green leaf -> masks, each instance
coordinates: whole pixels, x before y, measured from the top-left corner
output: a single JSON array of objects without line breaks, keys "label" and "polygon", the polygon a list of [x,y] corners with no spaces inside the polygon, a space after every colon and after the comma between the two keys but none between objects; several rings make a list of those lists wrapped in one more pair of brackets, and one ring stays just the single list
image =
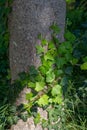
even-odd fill
[{"label": "green leaf", "polygon": [[67,53],[67,52],[71,54],[73,50],[71,42],[67,41],[65,42],[64,42],[61,44],[60,45],[58,48],[58,52],[59,54],[63,54]]},{"label": "green leaf", "polygon": [[67,62],[64,57],[59,57],[57,58],[56,59],[56,63],[58,68],[62,68],[64,64],[68,63]]},{"label": "green leaf", "polygon": [[48,105],[49,101],[48,99],[50,98],[45,94],[37,101],[38,105],[43,106]]},{"label": "green leaf", "polygon": [[31,113],[31,109],[34,104],[35,103],[29,102],[29,104],[24,104],[24,109],[27,110],[28,113]]},{"label": "green leaf", "polygon": [[12,113],[16,113],[16,106],[10,106],[10,112]]},{"label": "green leaf", "polygon": [[87,56],[82,59],[84,60],[82,61],[87,62]]},{"label": "green leaf", "polygon": [[57,70],[56,68],[55,71],[54,71],[57,78],[59,77],[57,76],[61,76],[63,74],[63,70],[61,69]]},{"label": "green leaf", "polygon": [[52,83],[54,81],[55,77],[55,76],[54,72],[50,71],[49,70],[46,74],[46,82],[48,83]]},{"label": "green leaf", "polygon": [[53,41],[50,41],[48,44],[48,49],[55,49],[55,46]]},{"label": "green leaf", "polygon": [[62,91],[62,87],[59,85],[55,85],[52,89],[51,94],[52,92],[52,96],[61,95]]},{"label": "green leaf", "polygon": [[27,93],[26,96],[26,100],[31,100],[32,96],[33,98],[33,93],[31,92],[29,93]]},{"label": "green leaf", "polygon": [[35,90],[38,92],[42,90],[44,88],[45,84],[44,82],[36,82],[36,85]]},{"label": "green leaf", "polygon": [[30,66],[29,69],[29,75],[38,75],[38,72],[36,68],[34,67],[36,66]]},{"label": "green leaf", "polygon": [[65,73],[69,75],[71,75],[73,71],[73,67],[69,66],[65,69]]},{"label": "green leaf", "polygon": [[45,75],[47,71],[46,72],[46,67],[42,66],[41,67],[40,65],[39,70],[42,75]]},{"label": "green leaf", "polygon": [[53,55],[52,55],[48,52],[47,52],[44,57],[44,58],[46,61],[49,60],[54,61],[54,59]]},{"label": "green leaf", "polygon": [[56,43],[57,46],[59,46],[59,41],[57,37],[55,36],[53,36],[53,42]]},{"label": "green leaf", "polygon": [[34,121],[34,122],[36,126],[39,122],[40,124],[40,121],[41,117],[39,113],[37,113],[36,118],[35,116]]},{"label": "green leaf", "polygon": [[42,63],[43,67],[45,67],[46,72],[49,71],[50,68],[52,68],[52,64],[55,62],[50,60],[47,61],[43,59]]},{"label": "green leaf", "polygon": [[0,124],[0,130],[4,130],[4,124]]},{"label": "green leaf", "polygon": [[57,24],[53,24],[50,28],[54,31],[52,32],[58,34],[60,31],[60,29]]},{"label": "green leaf", "polygon": [[39,34],[38,36],[38,40],[39,38],[41,41],[42,37],[42,34]]},{"label": "green leaf", "polygon": [[28,85],[29,88],[35,88],[35,83],[31,82],[29,82]]},{"label": "green leaf", "polygon": [[14,116],[13,119],[13,123],[16,124],[17,124],[18,118],[19,120],[18,116]]},{"label": "green leaf", "polygon": [[63,95],[59,95],[57,96],[54,98],[53,99],[54,104],[55,103],[62,104],[63,99],[62,96]]},{"label": "green leaf", "polygon": [[66,2],[71,3],[71,2],[75,2],[75,0],[66,0]]},{"label": "green leaf", "polygon": [[25,72],[21,72],[19,75],[19,76],[22,81],[26,79],[26,73]]},{"label": "green leaf", "polygon": [[62,74],[63,74],[63,70],[61,69],[60,68],[57,72],[58,76]]},{"label": "green leaf", "polygon": [[72,65],[74,65],[78,63],[78,59],[76,58],[72,58],[72,62],[71,60]]},{"label": "green leaf", "polygon": [[69,81],[69,78],[66,76],[64,76],[61,81],[61,85],[63,86],[68,85]]},{"label": "green leaf", "polygon": [[48,53],[52,55],[53,57],[54,58],[57,54],[57,50],[55,48],[51,48],[53,49],[48,50]]},{"label": "green leaf", "polygon": [[11,116],[9,116],[7,120],[10,125],[13,125],[13,120]]},{"label": "green leaf", "polygon": [[43,128],[47,128],[48,124],[48,120],[42,119],[42,124],[41,124]]},{"label": "green leaf", "polygon": [[63,42],[58,48],[58,52],[59,54],[63,54],[67,52],[66,48],[63,44]]},{"label": "green leaf", "polygon": [[81,70],[87,70],[87,62],[84,63],[80,66]]},{"label": "green leaf", "polygon": [[68,51],[69,49],[69,51],[71,54],[73,50],[72,43],[68,41],[67,41],[63,43],[65,46]]},{"label": "green leaf", "polygon": [[75,42],[76,38],[74,34],[69,31],[68,30],[65,34],[65,39],[71,42]]},{"label": "green leaf", "polygon": [[43,46],[48,44],[48,41],[46,39],[42,39],[41,43],[42,43]]},{"label": "green leaf", "polygon": [[72,59],[73,58],[71,53],[67,52],[65,55],[65,58],[67,62],[70,62]]},{"label": "green leaf", "polygon": [[44,74],[40,74],[36,77],[36,81],[39,82],[39,81],[44,82],[45,78],[43,75]]},{"label": "green leaf", "polygon": [[42,46],[38,45],[36,46],[37,54],[40,54],[44,52],[44,48]]},{"label": "green leaf", "polygon": [[27,121],[28,115],[23,113],[21,114],[21,118],[25,123]]}]

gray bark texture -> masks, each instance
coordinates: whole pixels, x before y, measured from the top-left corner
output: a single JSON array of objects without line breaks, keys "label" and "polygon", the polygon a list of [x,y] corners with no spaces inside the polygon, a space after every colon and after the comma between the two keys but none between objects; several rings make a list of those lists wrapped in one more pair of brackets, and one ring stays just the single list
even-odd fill
[{"label": "gray bark texture", "polygon": [[[10,65],[12,81],[13,81],[18,78],[17,74],[24,71],[27,72],[29,68],[29,66],[34,65],[37,67],[39,66],[40,62],[36,54],[35,46],[39,43],[38,38],[38,34],[42,34],[44,38],[50,39],[51,34],[50,33],[49,27],[54,23],[58,24],[59,27],[61,31],[60,32],[58,36],[58,37],[61,42],[64,41],[64,31],[65,23],[66,5],[65,0],[13,0],[12,8],[12,12],[10,15],[8,23],[9,24],[10,36],[9,56],[10,61]],[[17,125],[13,126],[12,126],[11,130],[42,130],[41,126],[40,125],[36,127],[32,124],[32,121],[30,121],[28,120],[26,123],[22,121],[19,121]],[[31,90],[27,90],[27,88],[25,88],[22,93],[18,96],[20,96],[16,103],[19,105],[21,103],[25,102],[24,97],[25,93],[26,93]],[[44,117],[47,117],[47,114],[44,114]],[[31,122],[31,126],[29,125],[30,123]]]},{"label": "gray bark texture", "polygon": [[9,19],[10,38],[10,64],[12,80],[14,80],[17,78],[17,74],[23,71],[27,71],[29,66],[32,65],[38,66],[37,65],[38,63],[35,52],[35,46],[38,42],[37,36],[39,35],[37,34],[41,34],[45,37],[48,38],[50,37],[50,33],[49,28],[53,23],[53,22],[57,23],[61,30],[60,34],[58,36],[61,42],[62,41],[64,40],[64,36],[65,18],[65,8],[66,8],[65,4],[65,0],[13,0],[12,11],[11,15]]}]

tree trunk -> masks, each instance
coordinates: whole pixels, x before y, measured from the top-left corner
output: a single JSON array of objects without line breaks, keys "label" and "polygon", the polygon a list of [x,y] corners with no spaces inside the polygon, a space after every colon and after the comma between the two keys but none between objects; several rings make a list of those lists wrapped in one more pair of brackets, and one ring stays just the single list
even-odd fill
[{"label": "tree trunk", "polygon": [[[65,19],[66,7],[65,0],[14,0],[12,6],[12,12],[9,18],[10,39],[9,55],[10,61],[10,65],[12,81],[13,81],[18,78],[18,73],[23,72],[23,71],[27,72],[30,65],[34,65],[37,67],[38,67],[40,63],[37,56],[36,57],[35,45],[38,44],[38,34],[42,34],[45,38],[50,39],[50,32],[49,28],[54,22],[57,23],[61,30],[58,36],[58,37],[61,42],[64,41],[64,35]],[[21,98],[19,98],[18,102],[22,103],[24,98],[23,94],[24,95],[26,93],[27,89],[25,90],[19,95],[23,97]],[[21,129],[17,129],[20,130],[28,130],[25,128]],[[36,128],[32,129],[33,130]]]}]

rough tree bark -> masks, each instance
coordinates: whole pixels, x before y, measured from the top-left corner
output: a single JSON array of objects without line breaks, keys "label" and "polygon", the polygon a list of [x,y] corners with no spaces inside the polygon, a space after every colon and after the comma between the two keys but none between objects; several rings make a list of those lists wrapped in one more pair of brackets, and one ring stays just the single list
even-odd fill
[{"label": "rough tree bark", "polygon": [[[50,38],[50,33],[49,28],[53,23],[53,22],[57,23],[61,30],[59,35],[58,36],[58,37],[60,41],[64,41],[64,35],[65,19],[66,7],[65,0],[14,0],[12,6],[12,12],[9,18],[10,39],[9,56],[10,60],[10,64],[12,81],[16,79],[18,74],[19,73],[25,71],[26,73],[30,65],[35,65],[36,67],[39,65],[39,61],[36,55],[35,49],[35,45],[38,43],[38,39],[37,38],[38,34],[41,34],[48,39]],[[22,97],[23,98],[19,98],[18,102],[21,103],[24,101],[24,97],[23,95],[26,93],[27,89],[24,89],[24,90],[20,96],[22,95]],[[11,130],[26,130],[28,129],[26,128],[15,129],[17,128]],[[36,128],[31,129],[34,130],[36,130]],[[30,127],[28,130],[31,130]],[[39,128],[37,129],[39,130]]]}]

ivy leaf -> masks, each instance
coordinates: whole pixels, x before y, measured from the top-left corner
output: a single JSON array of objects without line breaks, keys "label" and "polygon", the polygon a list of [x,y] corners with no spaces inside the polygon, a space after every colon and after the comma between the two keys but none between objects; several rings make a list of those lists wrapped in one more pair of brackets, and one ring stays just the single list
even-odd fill
[{"label": "ivy leaf", "polygon": [[53,36],[53,38],[54,44],[55,42],[58,47],[59,45],[59,41],[57,37],[55,36]]},{"label": "ivy leaf", "polygon": [[43,74],[39,74],[36,78],[36,81],[39,82],[39,81],[44,82],[45,77],[43,76],[41,75]]},{"label": "ivy leaf", "polygon": [[47,128],[48,124],[48,120],[42,119],[42,124],[41,124],[43,128]]},{"label": "ivy leaf", "polygon": [[73,67],[70,66],[65,69],[65,74],[71,75],[73,71]]},{"label": "ivy leaf", "polygon": [[38,37],[39,40],[43,39],[42,38],[42,34],[39,34]]},{"label": "ivy leaf", "polygon": [[35,66],[30,66],[29,71],[29,75],[38,75],[38,71],[36,70]]},{"label": "ivy leaf", "polygon": [[47,62],[48,67],[49,65],[50,70],[53,70],[54,63],[55,62],[50,60],[48,61]]},{"label": "ivy leaf", "polygon": [[49,60],[53,61],[54,60],[53,55],[52,55],[48,52],[49,53],[45,54],[44,58],[46,61]]},{"label": "ivy leaf", "polygon": [[46,72],[50,70],[48,69],[51,68],[54,61],[50,61],[50,60],[47,61],[43,59],[42,63],[45,68]]},{"label": "ivy leaf", "polygon": [[56,59],[56,63],[58,68],[62,68],[64,64],[66,64],[67,61],[66,61],[64,57],[59,57]]},{"label": "ivy leaf", "polygon": [[4,130],[4,125],[2,124],[0,124],[0,130]]},{"label": "ivy leaf", "polygon": [[48,41],[46,39],[42,39],[41,43],[42,43],[43,46],[48,44]]},{"label": "ivy leaf", "polygon": [[10,116],[9,115],[8,119],[7,119],[9,124],[12,125],[13,125],[14,122],[13,121],[12,117]]},{"label": "ivy leaf", "polygon": [[16,124],[17,124],[18,118],[19,120],[18,116],[14,116],[13,119],[13,123]]},{"label": "ivy leaf", "polygon": [[87,70],[87,62],[84,63],[80,66],[81,70]]},{"label": "ivy leaf", "polygon": [[76,58],[72,58],[72,62],[71,60],[72,65],[74,65],[78,63],[78,59]]},{"label": "ivy leaf", "polygon": [[63,95],[59,95],[57,96],[54,98],[53,99],[54,104],[55,103],[62,104],[63,99],[62,96]]},{"label": "ivy leaf", "polygon": [[27,93],[26,96],[26,100],[30,100],[33,96],[33,93],[31,92],[29,93]]},{"label": "ivy leaf", "polygon": [[69,51],[71,54],[73,50],[72,43],[68,41],[67,41],[65,42],[64,42],[66,49],[69,50]]},{"label": "ivy leaf", "polygon": [[56,68],[55,71],[54,70],[56,77],[63,75],[61,74],[63,74],[63,70],[61,69],[57,70]]},{"label": "ivy leaf", "polygon": [[25,123],[27,121],[28,115],[23,113],[21,114],[21,118]]},{"label": "ivy leaf", "polygon": [[47,72],[45,67],[44,66],[40,66],[39,69],[40,73],[43,75],[47,74],[45,73]]},{"label": "ivy leaf", "polygon": [[29,104],[24,104],[24,109],[27,110],[28,113],[31,113],[31,109],[34,104],[35,103],[29,102]]},{"label": "ivy leaf", "polygon": [[52,49],[56,47],[55,46],[53,42],[54,41],[50,41],[48,44],[48,49]]},{"label": "ivy leaf", "polygon": [[70,3],[76,1],[74,0],[66,0],[66,2]]},{"label": "ivy leaf", "polygon": [[29,88],[35,88],[35,83],[31,82],[29,82],[28,85]]},{"label": "ivy leaf", "polygon": [[72,59],[72,54],[67,51],[66,55],[65,53],[65,58],[67,62],[70,62]]},{"label": "ivy leaf", "polygon": [[72,45],[69,41],[65,41],[67,42],[63,42],[62,45],[61,43],[58,49],[58,53],[60,54],[64,54],[68,52],[69,53],[71,54],[73,49],[72,46]]},{"label": "ivy leaf", "polygon": [[30,66],[29,69],[29,78],[31,82],[35,82],[38,75],[38,70],[34,67],[36,66]]},{"label": "ivy leaf", "polygon": [[54,59],[54,56],[58,55],[57,54],[57,50],[54,48],[53,48],[48,51],[53,57]]},{"label": "ivy leaf", "polygon": [[69,78],[66,76],[64,76],[61,81],[61,85],[63,86],[68,85],[69,81]]},{"label": "ivy leaf", "polygon": [[27,77],[26,73],[25,72],[21,72],[19,75],[19,76],[22,81],[26,79]]},{"label": "ivy leaf", "polygon": [[53,24],[53,25],[49,27],[52,29],[53,33],[54,33],[58,34],[60,31],[60,29],[57,24]]},{"label": "ivy leaf", "polygon": [[43,106],[48,105],[49,101],[48,99],[50,98],[45,94],[37,101],[38,105]]},{"label": "ivy leaf", "polygon": [[50,71],[49,70],[46,74],[46,82],[48,83],[52,83],[54,81],[55,77],[55,76],[54,72]]},{"label": "ivy leaf", "polygon": [[52,96],[61,95],[62,91],[61,87],[62,88],[60,85],[55,85],[52,89],[51,94],[52,92]]},{"label": "ivy leaf", "polygon": [[39,113],[37,113],[36,118],[35,116],[34,121],[34,122],[36,126],[39,122],[40,124],[40,121],[41,117]]},{"label": "ivy leaf", "polygon": [[87,62],[87,56],[82,59],[84,60],[82,61]]},{"label": "ivy leaf", "polygon": [[67,52],[66,48],[63,43],[59,46],[58,51],[58,53],[61,54],[63,54]]},{"label": "ivy leaf", "polygon": [[37,54],[40,54],[44,52],[44,48],[42,46],[38,45],[36,46]]},{"label": "ivy leaf", "polygon": [[38,92],[42,90],[44,88],[45,84],[44,82],[36,82],[36,85],[35,90]]},{"label": "ivy leaf", "polygon": [[71,42],[75,42],[76,38],[74,34],[69,31],[68,30],[65,34],[65,39]]},{"label": "ivy leaf", "polygon": [[10,112],[12,113],[16,113],[16,106],[10,106]]}]

